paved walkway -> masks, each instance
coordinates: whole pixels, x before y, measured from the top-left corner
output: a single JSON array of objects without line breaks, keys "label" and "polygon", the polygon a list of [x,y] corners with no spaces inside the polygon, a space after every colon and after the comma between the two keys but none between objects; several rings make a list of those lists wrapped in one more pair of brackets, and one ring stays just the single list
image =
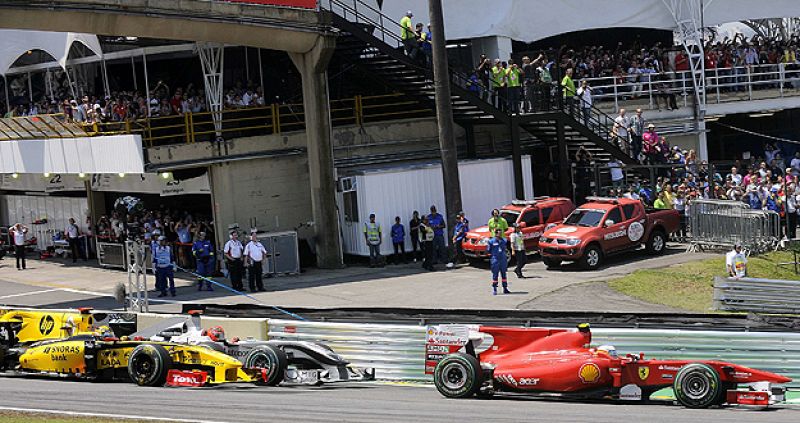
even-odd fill
[{"label": "paved walkway", "polygon": [[[509,271],[511,295],[491,296],[489,266],[478,267],[462,266],[453,270],[429,272],[423,270],[416,264],[389,266],[381,269],[353,266],[335,271],[312,269],[300,275],[265,279],[268,292],[253,294],[262,303],[287,307],[333,308],[338,307],[391,307],[469,309],[530,309],[556,311],[616,311],[627,312],[654,311],[653,306],[613,291],[604,284],[581,284],[606,280],[627,274],[637,269],[661,267],[709,257],[705,254],[685,253],[683,247],[675,246],[665,255],[653,258],[637,253],[610,259],[601,270],[590,272],[580,271],[574,265],[555,270],[547,270],[537,257],[526,268],[526,278],[519,279]],[[92,306],[96,308],[115,308],[120,306],[112,297],[118,283],[127,283],[127,273],[117,270],[103,269],[86,265],[82,261],[75,265],[57,260],[31,260],[26,271],[16,271],[10,259],[0,260],[0,304],[39,305],[58,307]],[[255,301],[218,288],[215,292],[197,292],[191,275],[178,275],[178,302],[251,303]],[[174,312],[181,307],[168,298],[166,302],[154,299],[152,309]],[[148,286],[154,286],[153,276],[148,274]],[[662,307],[658,311],[673,311]]]}]

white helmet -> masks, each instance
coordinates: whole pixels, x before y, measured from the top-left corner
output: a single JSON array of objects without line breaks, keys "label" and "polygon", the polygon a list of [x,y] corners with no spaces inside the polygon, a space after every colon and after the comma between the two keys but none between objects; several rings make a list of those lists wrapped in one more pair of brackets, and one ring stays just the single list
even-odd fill
[{"label": "white helmet", "polygon": [[613,357],[617,357],[617,352],[615,347],[611,345],[602,345],[598,347],[597,348],[597,352],[602,351],[606,353],[610,356]]}]

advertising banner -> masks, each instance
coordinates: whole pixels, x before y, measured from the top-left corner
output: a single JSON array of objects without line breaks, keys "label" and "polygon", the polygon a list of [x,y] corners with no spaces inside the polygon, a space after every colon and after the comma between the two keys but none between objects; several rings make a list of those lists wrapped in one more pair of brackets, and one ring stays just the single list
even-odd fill
[{"label": "advertising banner", "polygon": [[0,190],[17,191],[50,192],[79,191],[85,191],[85,183],[77,175],[71,174],[51,174],[46,177],[41,174],[18,174],[16,178],[9,174],[0,174]]},{"label": "advertising banner", "polygon": [[248,3],[288,7],[300,8],[307,9],[316,9],[318,4],[317,0],[226,0],[226,1],[242,3]]},{"label": "advertising banner", "polygon": [[210,194],[210,187],[208,178],[206,174],[193,178],[182,180],[163,179],[159,174],[139,174],[127,175],[123,178],[112,174],[96,174],[92,176],[92,190],[100,192],[119,192],[135,194],[137,193],[146,194],[157,194],[161,196],[169,196],[189,194]]}]

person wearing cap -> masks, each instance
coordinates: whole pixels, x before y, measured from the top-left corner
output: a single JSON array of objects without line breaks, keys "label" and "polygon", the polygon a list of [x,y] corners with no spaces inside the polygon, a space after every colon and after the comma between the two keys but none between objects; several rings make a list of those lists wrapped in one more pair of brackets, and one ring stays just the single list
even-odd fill
[{"label": "person wearing cap", "polygon": [[243,271],[242,259],[243,255],[243,245],[238,239],[238,233],[235,229],[230,232],[230,238],[224,246],[223,252],[226,260],[226,266],[228,270],[231,281],[232,287],[236,290],[242,291],[244,289],[242,281]]},{"label": "person wearing cap", "polygon": [[378,267],[380,264],[380,246],[382,242],[382,232],[381,225],[376,222],[376,217],[374,213],[369,215],[369,222],[365,222],[363,231],[366,244],[369,250],[370,267]]},{"label": "person wearing cap", "polygon": [[418,35],[415,30],[411,20],[413,16],[412,11],[408,10],[400,21],[401,31],[401,39],[405,49],[406,54],[413,59],[417,56],[417,41]]},{"label": "person wearing cap", "polygon": [[248,278],[249,290],[252,292],[261,292],[265,291],[263,283],[263,261],[267,254],[266,249],[258,239],[256,230],[252,230],[250,235],[251,239],[244,248],[245,266],[248,270]]},{"label": "person wearing cap", "polygon": [[154,263],[156,270],[156,290],[160,292],[159,297],[164,297],[167,295],[168,281],[169,283],[169,290],[172,296],[176,297],[176,290],[174,282],[174,278],[175,262],[172,250],[166,243],[166,237],[162,235],[158,237],[158,245],[153,253]]},{"label": "person wearing cap", "polygon": [[527,257],[525,243],[525,238],[521,228],[518,223],[514,223],[514,232],[510,235],[511,249],[512,257],[516,257],[516,266],[514,272],[519,279],[524,278],[522,271],[527,262]]},{"label": "person wearing cap", "polygon": [[394,258],[395,264],[400,264],[401,260],[404,263],[408,263],[405,251],[405,237],[406,235],[405,228],[401,222],[401,218],[396,215],[394,224],[391,228],[391,235],[394,253]]},{"label": "person wearing cap", "polygon": [[735,242],[734,249],[726,254],[726,268],[730,277],[738,279],[747,276],[747,259],[746,255],[743,251],[741,242]]},{"label": "person wearing cap", "polygon": [[198,239],[192,244],[192,253],[195,259],[196,265],[196,273],[202,278],[198,277],[198,291],[202,291],[205,284],[208,291],[214,291],[211,282],[203,279],[211,277],[215,268],[215,256],[214,247],[211,241],[206,238],[206,233],[201,231],[198,235]]},{"label": "person wearing cap", "polygon": [[432,264],[439,263],[445,264],[447,261],[447,251],[445,239],[445,229],[446,227],[445,220],[442,214],[438,213],[436,208],[433,204],[430,208],[430,213],[428,216],[429,225],[434,231],[434,237],[432,246],[433,260],[434,260]]},{"label": "person wearing cap", "polygon": [[462,211],[457,214],[457,222],[454,227],[452,242],[454,249],[453,260],[447,265],[452,268],[454,264],[462,263],[466,262],[466,257],[463,250],[463,243],[469,230],[469,222],[465,216],[465,213]]},{"label": "person wearing cap", "polygon": [[493,295],[497,295],[498,279],[498,274],[502,279],[503,294],[511,293],[508,289],[507,276],[507,268],[508,264],[507,257],[507,252],[508,242],[505,240],[503,230],[497,229],[494,232],[494,237],[487,242],[486,248],[490,255],[490,265],[492,276],[492,291]]}]

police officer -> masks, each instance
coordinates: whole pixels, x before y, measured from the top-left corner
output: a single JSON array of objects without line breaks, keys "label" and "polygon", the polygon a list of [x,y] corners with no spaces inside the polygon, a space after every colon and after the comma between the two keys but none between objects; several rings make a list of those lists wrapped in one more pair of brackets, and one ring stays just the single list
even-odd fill
[{"label": "police officer", "polygon": [[507,247],[507,242],[501,229],[495,229],[495,237],[490,239],[487,244],[487,250],[490,255],[490,263],[492,275],[492,289],[493,295],[497,295],[498,278],[498,274],[500,274],[502,281],[503,293],[507,294],[511,292],[508,290],[507,275],[507,266],[508,266],[506,253]]},{"label": "police officer", "polygon": [[234,230],[230,232],[230,240],[226,242],[223,250],[231,282],[233,288],[240,291],[244,289],[242,284],[243,268],[242,263],[243,249],[243,245],[238,239],[238,232]]},{"label": "police officer", "polygon": [[382,232],[380,224],[376,223],[375,214],[370,214],[369,218],[369,222],[366,222],[363,230],[366,243],[369,249],[370,267],[376,267],[380,266],[380,246],[382,242]]},{"label": "police officer", "polygon": [[516,267],[514,271],[518,278],[524,278],[522,271],[527,262],[526,250],[524,240],[524,235],[518,223],[514,223],[514,230],[510,237],[512,254],[516,259]]},{"label": "police officer", "polygon": [[463,251],[463,243],[469,230],[469,222],[463,211],[462,211],[457,214],[457,222],[454,228],[452,241],[454,248],[453,258],[450,264],[448,262],[448,268],[452,267],[456,264],[462,263],[466,261],[466,258]]},{"label": "police officer", "polygon": [[167,282],[169,282],[169,289],[172,296],[176,297],[176,291],[174,281],[175,262],[171,247],[166,244],[166,237],[162,235],[158,239],[158,245],[153,254],[156,270],[156,290],[160,291],[159,297],[165,297],[167,294]]},{"label": "police officer", "polygon": [[249,288],[252,293],[257,291],[261,292],[266,290],[263,285],[263,280],[262,276],[263,272],[263,268],[262,263],[267,253],[265,248],[262,243],[258,241],[257,235],[257,231],[251,231],[251,239],[245,247],[244,249],[245,265],[248,269],[248,278]]},{"label": "police officer", "polygon": [[[215,254],[213,245],[210,240],[207,240],[205,231],[198,234],[198,240],[195,241],[192,246],[192,251],[196,264],[196,273],[201,276],[207,278],[211,277],[215,268]],[[211,282],[206,281],[202,278],[198,278],[198,291],[202,291],[205,283],[208,291],[214,291]]]}]

